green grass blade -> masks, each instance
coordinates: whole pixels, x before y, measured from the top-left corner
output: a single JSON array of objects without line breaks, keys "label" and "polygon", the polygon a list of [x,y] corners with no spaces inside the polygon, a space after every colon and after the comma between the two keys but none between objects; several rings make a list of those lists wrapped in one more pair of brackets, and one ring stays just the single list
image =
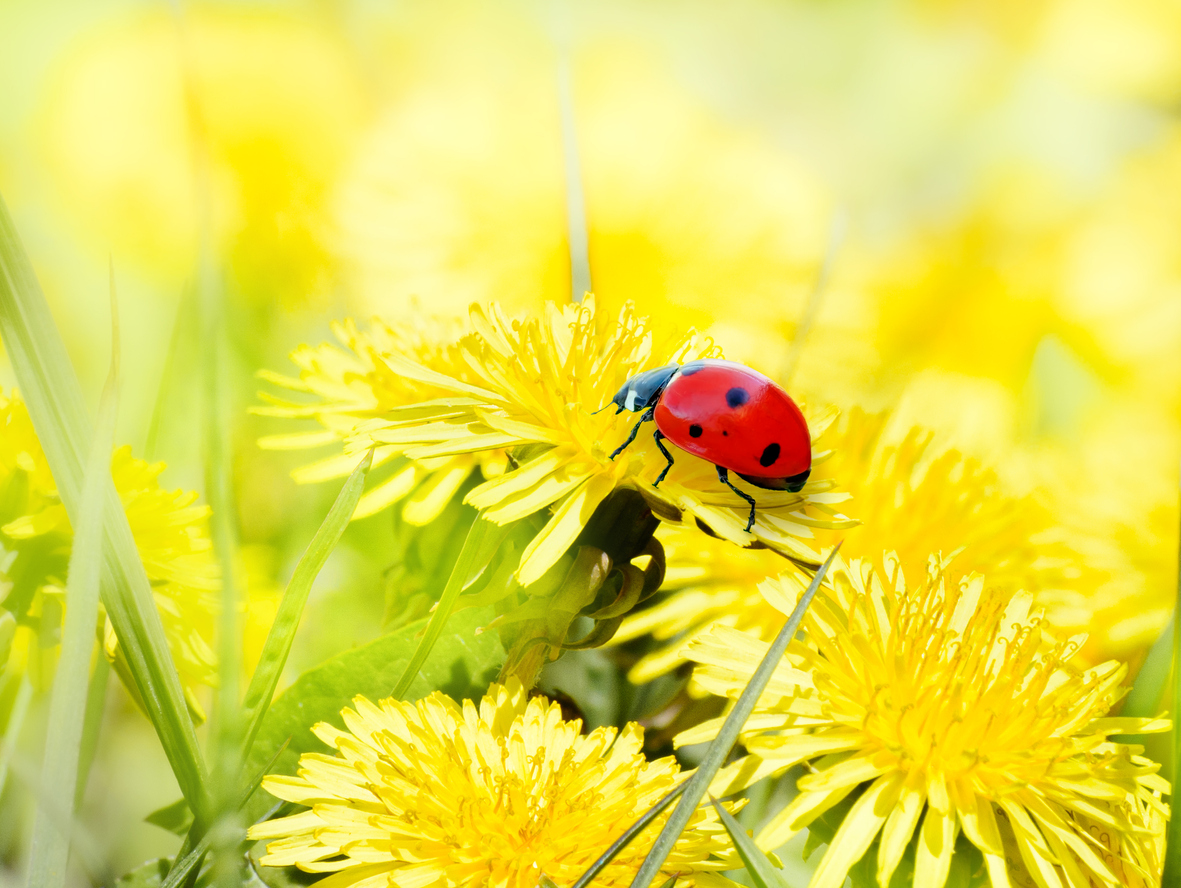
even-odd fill
[{"label": "green grass blade", "polygon": [[94,760],[101,731],[111,668],[110,662],[101,650],[94,661],[84,716],[82,742],[80,753],[75,795],[75,808],[80,807],[84,801],[90,770]]},{"label": "green grass blade", "polygon": [[65,884],[69,857],[69,836],[65,829],[72,822],[93,648],[99,611],[99,581],[102,563],[102,520],[104,486],[109,483],[117,400],[119,353],[118,329],[112,271],[112,353],[110,370],[102,398],[99,418],[86,469],[77,524],[68,566],[65,615],[60,656],[52,687],[40,788],[43,798],[34,819],[27,883],[32,888],[56,888]]},{"label": "green grass blade", "polygon": [[676,800],[682,795],[690,781],[686,780],[659,801],[626,830],[591,866],[574,884],[571,888],[587,888],[602,870],[654,820]]},{"label": "green grass blade", "polygon": [[16,748],[33,695],[33,689],[26,674],[21,679],[9,716],[2,743],[0,743],[0,798],[1,800]]},{"label": "green grass blade", "polygon": [[1171,621],[1161,633],[1149,652],[1134,681],[1133,685],[1126,698],[1120,714],[1127,717],[1140,718],[1153,717],[1160,714],[1163,702],[1162,698],[1168,683],[1170,669],[1172,665],[1174,634],[1174,625]]},{"label": "green grass blade", "polygon": [[392,692],[392,698],[401,699],[409,688],[442,632],[465,585],[470,581],[478,566],[487,564],[496,550],[508,535],[513,524],[498,525],[479,516],[473,523],[438,603],[428,622],[423,638]]},{"label": "green grass blade", "polygon": [[1179,535],[1179,552],[1177,590],[1173,620],[1174,628],[1172,658],[1172,696],[1170,709],[1173,721],[1171,754],[1174,812],[1166,827],[1166,847],[1161,884],[1166,886],[1181,885],[1181,817],[1176,814],[1176,786],[1181,780],[1181,535]]},{"label": "green grass blade", "polygon": [[285,591],[266,639],[260,659],[252,677],[243,705],[244,736],[241,755],[243,762],[247,758],[285,666],[312,584],[339,541],[353,514],[363,490],[372,459],[372,450],[363,461],[354,469],[295,569]]},{"label": "green grass blade", "polygon": [[[5,203],[0,198],[0,334],[62,500],[76,527],[78,522],[85,460],[92,432],[77,378]],[[104,484],[102,599],[147,712],[181,789],[201,820],[206,812],[207,782],[195,732],[148,580],[120,501],[112,483]]]},{"label": "green grass blade", "polygon": [[711,796],[711,802],[716,810],[756,888],[791,888],[779,869],[775,867],[765,854],[737,821],[716,799]]},{"label": "green grass blade", "polygon": [[806,611],[839,550],[838,544],[817,572],[786,623],[777,636],[727,717],[718,735],[710,744],[701,763],[691,778],[682,798],[631,883],[631,888],[649,888],[706,792],[711,782],[737,741],[742,728],[796,633]]}]

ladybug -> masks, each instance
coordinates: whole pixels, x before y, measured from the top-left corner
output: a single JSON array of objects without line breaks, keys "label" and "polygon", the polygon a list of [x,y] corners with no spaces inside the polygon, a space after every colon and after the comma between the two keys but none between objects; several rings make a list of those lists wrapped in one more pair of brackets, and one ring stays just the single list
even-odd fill
[{"label": "ladybug", "polygon": [[714,359],[703,359],[646,371],[631,377],[611,400],[621,411],[644,412],[624,443],[611,454],[612,461],[634,441],[643,422],[655,421],[655,443],[668,462],[652,485],[658,486],[675,462],[663,442],[666,438],[682,449],[715,464],[719,480],[750,505],[747,532],[754,524],[756,503],[751,496],[735,487],[728,477],[730,471],[757,488],[800,492],[811,471],[811,439],[802,411],[781,387],[764,375],[739,363]]}]

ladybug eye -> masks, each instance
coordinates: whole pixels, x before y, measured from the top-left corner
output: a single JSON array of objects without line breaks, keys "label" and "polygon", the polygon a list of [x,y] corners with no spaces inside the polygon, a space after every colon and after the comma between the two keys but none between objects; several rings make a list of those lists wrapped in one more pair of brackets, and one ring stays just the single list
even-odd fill
[{"label": "ladybug eye", "polygon": [[764,450],[759,461],[762,466],[767,467],[771,466],[779,457],[781,450],[779,443],[770,443]]}]

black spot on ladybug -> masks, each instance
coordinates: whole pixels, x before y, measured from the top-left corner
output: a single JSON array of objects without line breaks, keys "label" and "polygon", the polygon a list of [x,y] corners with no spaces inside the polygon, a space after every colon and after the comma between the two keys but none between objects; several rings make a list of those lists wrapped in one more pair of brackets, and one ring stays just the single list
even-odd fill
[{"label": "black spot on ladybug", "polygon": [[689,433],[691,437],[696,438],[701,436],[703,432],[702,426],[696,424],[692,424],[689,428]]},{"label": "black spot on ladybug", "polygon": [[736,408],[745,404],[749,401],[750,396],[748,391],[744,387],[737,386],[729,389],[726,394],[726,399],[727,405],[731,408]]},{"label": "black spot on ladybug", "polygon": [[724,430],[723,430],[722,434],[724,435],[722,436],[728,436],[728,431]]},{"label": "black spot on ladybug", "polygon": [[771,466],[780,457],[781,448],[778,443],[770,443],[764,450],[759,461],[762,466],[767,467]]}]

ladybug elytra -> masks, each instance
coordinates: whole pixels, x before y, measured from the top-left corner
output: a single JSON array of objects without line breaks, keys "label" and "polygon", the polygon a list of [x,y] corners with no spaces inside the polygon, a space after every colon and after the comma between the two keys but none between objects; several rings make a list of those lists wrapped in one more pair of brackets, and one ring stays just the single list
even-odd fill
[{"label": "ladybug elytra", "polygon": [[617,414],[625,410],[643,413],[624,443],[610,455],[612,460],[633,442],[643,422],[655,421],[655,443],[668,462],[653,484],[658,487],[675,461],[662,441],[667,438],[680,448],[715,465],[719,480],[750,505],[748,533],[755,522],[755,500],[730,482],[728,473],[732,471],[751,485],[765,489],[799,492],[809,476],[811,464],[811,440],[806,421],[800,409],[781,387],[764,375],[741,364],[723,360],[706,359],[649,370],[631,377],[613,398]]}]

